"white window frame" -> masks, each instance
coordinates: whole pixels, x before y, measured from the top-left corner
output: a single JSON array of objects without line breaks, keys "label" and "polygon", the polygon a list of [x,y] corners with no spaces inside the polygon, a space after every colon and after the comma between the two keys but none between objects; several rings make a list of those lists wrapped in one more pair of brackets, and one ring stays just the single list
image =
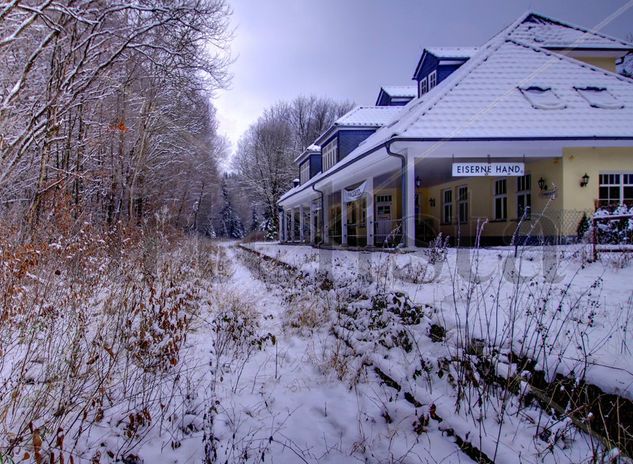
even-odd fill
[{"label": "white window frame", "polygon": [[[600,172],[599,175],[598,201],[599,205],[604,206],[620,205],[623,204],[625,199],[624,194],[624,188],[626,187],[633,188],[633,172],[623,172]],[[618,188],[618,197],[614,198],[614,202],[611,202],[611,196],[609,195],[605,198],[601,196],[600,191],[604,187],[609,189]]]},{"label": "white window frame", "polygon": [[[467,224],[469,215],[469,190],[467,185],[462,185],[457,187],[457,219],[459,224]],[[465,195],[462,197],[462,191],[465,191]]]},{"label": "white window frame", "polygon": [[420,96],[421,96],[428,92],[428,84],[427,77],[424,78],[419,81],[418,89],[419,95]]},{"label": "white window frame", "polygon": [[323,153],[322,158],[323,167],[322,171],[325,172],[337,163],[338,159],[338,142],[336,138],[333,140],[324,147],[322,153]]},{"label": "white window frame", "polygon": [[[493,199],[493,217],[495,221],[507,221],[507,177],[502,179],[495,179],[493,186],[494,192]],[[501,204],[502,208],[501,207],[502,214],[500,215],[497,214],[497,204],[498,200]],[[499,185],[504,185],[503,192],[500,192],[501,189],[496,188]]]},{"label": "white window frame", "polygon": [[521,219],[523,216],[523,211],[520,210],[520,203],[519,199],[523,198],[524,207],[529,207],[530,209],[526,215],[526,219],[529,219],[531,215],[531,175],[532,174],[528,173],[523,176],[517,177],[517,194],[516,192],[517,200],[517,211],[517,219]]},{"label": "white window frame", "polygon": [[[442,213],[441,211],[442,217],[442,224],[448,225],[452,224],[453,212],[453,188],[448,188],[441,191],[442,209]],[[447,194],[449,194],[449,198],[447,202]]]},{"label": "white window frame", "polygon": [[309,160],[303,162],[300,168],[300,182],[302,185],[306,183],[310,178],[310,160],[308,159]]},{"label": "white window frame", "polygon": [[432,90],[437,84],[437,73],[435,70],[428,74],[428,91]]}]

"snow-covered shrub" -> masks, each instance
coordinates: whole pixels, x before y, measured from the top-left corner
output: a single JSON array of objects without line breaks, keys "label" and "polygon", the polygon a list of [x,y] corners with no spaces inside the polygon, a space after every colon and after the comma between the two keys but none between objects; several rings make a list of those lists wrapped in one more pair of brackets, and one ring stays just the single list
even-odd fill
[{"label": "snow-covered shrub", "polygon": [[324,301],[318,298],[307,296],[305,298],[296,300],[284,314],[284,325],[291,328],[304,332],[310,333],[314,330],[325,326],[328,320],[328,314],[326,305]]},{"label": "snow-covered shrub", "polygon": [[[633,243],[633,217],[610,220],[606,220],[612,217],[623,216],[633,216],[633,207],[630,208],[625,205],[620,205],[614,208],[600,208],[593,214],[593,219],[598,219],[605,218],[596,222],[596,228],[597,242],[600,244],[629,244]],[[593,224],[586,232],[585,236],[591,242],[593,233]]]},{"label": "snow-covered shrub", "polygon": [[346,307],[340,309],[342,317],[339,325],[346,330],[352,337],[361,339],[365,342],[380,345],[388,349],[398,347],[407,352],[412,351],[413,345],[407,326],[417,325],[422,321],[423,313],[422,307],[414,304],[405,294],[398,292],[391,292],[387,293],[374,295],[371,299],[350,304]]},{"label": "snow-covered shrub", "polygon": [[446,259],[449,242],[450,237],[444,237],[441,231],[430,244],[428,248],[424,250],[430,264],[434,265]]},{"label": "snow-covered shrub", "polygon": [[224,292],[212,301],[212,307],[214,311],[211,326],[213,335],[212,340],[214,354],[219,361],[226,357],[229,360],[250,352],[253,347],[260,348],[270,337],[260,337],[258,333],[261,315],[256,310],[256,302],[245,296],[230,292]]}]

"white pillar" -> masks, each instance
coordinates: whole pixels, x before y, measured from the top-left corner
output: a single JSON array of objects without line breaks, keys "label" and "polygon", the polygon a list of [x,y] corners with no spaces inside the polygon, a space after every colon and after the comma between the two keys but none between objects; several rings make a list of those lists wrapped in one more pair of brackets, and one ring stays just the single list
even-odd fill
[{"label": "white pillar", "polygon": [[295,209],[291,207],[290,212],[291,216],[290,225],[291,226],[290,233],[290,237],[292,242],[296,241],[295,240]]},{"label": "white pillar", "polygon": [[279,219],[278,226],[279,230],[278,231],[279,241],[282,242],[284,241],[284,226],[283,222],[284,214],[283,208],[279,213]]},{"label": "white pillar", "polygon": [[405,245],[408,247],[415,247],[415,157],[411,154],[407,154],[406,175],[406,209],[405,213],[406,223],[405,229],[406,235]]},{"label": "white pillar", "polygon": [[348,242],[347,231],[347,204],[344,200],[344,193],[345,189],[341,189],[341,242],[342,246],[347,246]]},{"label": "white pillar", "polygon": [[324,189],[323,200],[323,206],[322,215],[323,213],[322,233],[323,235],[322,240],[324,244],[330,244],[329,233],[329,195],[328,190]]},{"label": "white pillar", "polygon": [[314,245],[316,238],[315,221],[314,217],[315,213],[315,211],[312,204],[310,207],[309,216],[309,235],[310,243]]},{"label": "white pillar", "polygon": [[304,235],[304,206],[300,204],[299,211],[300,216],[299,219],[299,226],[300,230],[299,231],[300,240],[303,244],[305,238]]},{"label": "white pillar", "polygon": [[366,182],[366,216],[367,238],[367,246],[372,247],[374,246],[374,200],[373,181],[373,177],[369,177]]}]

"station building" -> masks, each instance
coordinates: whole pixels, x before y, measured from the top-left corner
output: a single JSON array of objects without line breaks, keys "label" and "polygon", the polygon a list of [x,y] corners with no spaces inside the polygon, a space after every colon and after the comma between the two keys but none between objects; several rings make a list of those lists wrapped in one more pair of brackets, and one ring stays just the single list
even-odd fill
[{"label": "station building", "polygon": [[518,236],[536,235],[558,240],[574,240],[583,216],[592,214],[598,206],[633,203],[633,80],[618,73],[616,68],[633,50],[633,44],[533,13],[526,13],[483,45],[475,48],[428,48],[423,51],[413,73],[414,86],[381,86],[375,106],[360,106],[342,117],[295,159],[299,173],[293,187],[280,198],[280,240],[324,246],[377,247],[425,245],[440,233],[466,245],[480,239],[482,244],[509,243]]}]

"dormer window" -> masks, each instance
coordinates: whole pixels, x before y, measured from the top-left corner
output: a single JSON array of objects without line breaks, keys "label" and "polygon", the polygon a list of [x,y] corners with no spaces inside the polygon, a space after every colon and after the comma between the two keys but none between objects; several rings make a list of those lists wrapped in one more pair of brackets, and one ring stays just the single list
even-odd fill
[{"label": "dormer window", "polygon": [[337,163],[338,159],[338,148],[337,139],[335,138],[323,148],[322,154],[323,160],[323,173],[329,169]]},{"label": "dormer window", "polygon": [[556,109],[562,109],[566,108],[566,105],[551,88],[547,87],[531,86],[530,87],[520,88],[519,89],[523,95],[535,109],[551,110]]},{"label": "dormer window", "polygon": [[431,71],[433,72],[429,73],[428,80],[428,89],[429,91],[433,89],[437,84],[437,72],[435,71]]},{"label": "dormer window", "polygon": [[586,87],[574,87],[575,90],[589,103],[591,107],[606,109],[620,109],[625,106],[611,93],[605,87],[598,87],[588,86]]},{"label": "dormer window", "polygon": [[426,77],[419,81],[419,96],[421,96],[428,92],[428,82]]},{"label": "dormer window", "polygon": [[300,170],[300,182],[302,185],[306,183],[310,178],[310,161],[308,157],[308,160],[304,161],[301,165]]}]

